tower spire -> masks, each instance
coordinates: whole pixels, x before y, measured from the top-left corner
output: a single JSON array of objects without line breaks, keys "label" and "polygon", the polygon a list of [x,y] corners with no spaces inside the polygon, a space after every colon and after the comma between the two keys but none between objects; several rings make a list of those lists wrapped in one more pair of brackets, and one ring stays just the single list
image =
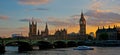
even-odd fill
[{"label": "tower spire", "polygon": [[106,29],[104,27],[103,25],[103,29]]},{"label": "tower spire", "polygon": [[81,18],[84,18],[83,11],[81,13]]},{"label": "tower spire", "polygon": [[32,16],[32,24],[34,24],[34,21]]},{"label": "tower spire", "polygon": [[82,11],[81,14],[81,19],[79,20],[84,21],[85,21],[84,15]]},{"label": "tower spire", "polygon": [[48,29],[47,22],[46,23],[46,28],[44,29]]},{"label": "tower spire", "polygon": [[99,31],[99,27],[98,25],[98,29]]},{"label": "tower spire", "polygon": [[109,28],[110,30],[110,26],[109,24]]},{"label": "tower spire", "polygon": [[114,29],[115,28],[118,26],[114,25]]},{"label": "tower spire", "polygon": [[46,24],[45,31],[46,35],[49,35],[49,29],[48,31],[47,21]]},{"label": "tower spire", "polygon": [[38,30],[38,35],[40,35],[39,28]]}]

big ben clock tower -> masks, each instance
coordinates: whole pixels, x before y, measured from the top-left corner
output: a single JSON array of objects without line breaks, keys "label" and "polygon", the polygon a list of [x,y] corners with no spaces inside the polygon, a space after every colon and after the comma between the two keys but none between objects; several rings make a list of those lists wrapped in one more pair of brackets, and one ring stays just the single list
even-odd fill
[{"label": "big ben clock tower", "polygon": [[83,13],[81,13],[81,17],[79,21],[80,29],[79,34],[82,35],[86,35],[86,21],[84,17]]}]

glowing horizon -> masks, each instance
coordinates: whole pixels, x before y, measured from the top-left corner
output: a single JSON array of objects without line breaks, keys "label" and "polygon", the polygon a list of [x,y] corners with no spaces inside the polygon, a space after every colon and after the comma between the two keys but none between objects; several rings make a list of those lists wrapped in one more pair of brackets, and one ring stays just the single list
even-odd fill
[{"label": "glowing horizon", "polygon": [[27,36],[29,31],[28,29],[29,27],[29,22],[32,18],[33,17],[36,22],[37,20],[38,24],[38,28],[40,31],[44,30],[46,21],[48,23],[48,27],[50,31],[50,34],[54,34],[56,30],[65,28],[66,30],[67,28],[68,33],[75,32],[76,34],[79,30],[79,25],[80,13],[83,11],[85,18],[87,22],[87,28],[86,26],[87,32],[88,35],[90,32],[94,32],[95,33],[99,25],[100,27],[105,26],[107,26],[106,27],[110,25],[112,28],[115,24],[116,25],[120,26],[120,10],[119,5],[120,0],[104,0],[106,1],[100,0],[0,0],[0,37],[10,37],[12,33],[13,34],[21,34],[21,33],[25,36]]}]

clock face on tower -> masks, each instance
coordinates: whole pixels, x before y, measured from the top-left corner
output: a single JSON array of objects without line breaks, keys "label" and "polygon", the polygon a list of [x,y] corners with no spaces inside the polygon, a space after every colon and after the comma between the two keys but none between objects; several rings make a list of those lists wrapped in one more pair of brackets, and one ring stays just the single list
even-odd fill
[{"label": "clock face on tower", "polygon": [[81,24],[83,24],[82,20],[80,23]]}]

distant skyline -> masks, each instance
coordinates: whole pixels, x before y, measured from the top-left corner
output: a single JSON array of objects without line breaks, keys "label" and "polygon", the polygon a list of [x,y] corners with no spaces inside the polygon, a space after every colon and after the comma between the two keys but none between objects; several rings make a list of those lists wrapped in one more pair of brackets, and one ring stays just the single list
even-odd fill
[{"label": "distant skyline", "polygon": [[98,26],[102,27],[103,26],[108,27],[109,25],[113,27],[115,25],[116,25],[120,26],[120,9],[119,4],[120,6],[120,0],[0,0],[0,37],[8,37],[15,33],[17,34],[21,34],[21,33],[25,36],[27,36],[29,31],[28,29],[29,27],[29,22],[32,18],[33,17],[36,22],[37,20],[38,24],[38,29],[41,31],[45,29],[45,25],[47,21],[48,25],[48,27],[50,31],[51,34],[54,34],[55,31],[59,29],[63,29],[63,28],[67,29],[68,33],[75,32],[76,34],[79,30],[79,21],[81,12],[83,12],[86,20],[87,22],[87,34],[89,34],[91,32],[95,32],[97,30]]}]

